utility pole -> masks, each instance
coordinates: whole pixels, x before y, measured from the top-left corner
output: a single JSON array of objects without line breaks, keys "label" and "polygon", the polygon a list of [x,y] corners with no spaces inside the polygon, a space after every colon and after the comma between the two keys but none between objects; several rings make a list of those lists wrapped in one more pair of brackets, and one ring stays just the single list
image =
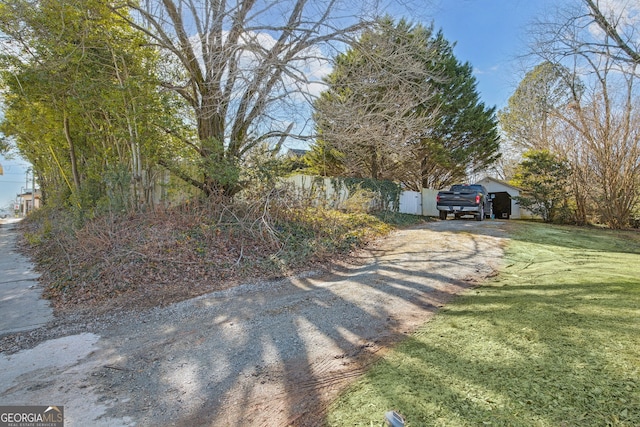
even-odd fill
[{"label": "utility pole", "polygon": [[35,199],[36,194],[35,187],[35,172],[32,168],[32,210],[36,208]]},{"label": "utility pole", "polygon": [[[23,193],[24,203],[25,204],[24,209],[24,215],[26,216],[29,212],[29,201],[26,196],[28,191],[29,179],[29,173],[31,172],[31,168],[27,168],[26,170],[25,185],[25,189]],[[32,191],[32,204],[33,202],[33,189]]]}]

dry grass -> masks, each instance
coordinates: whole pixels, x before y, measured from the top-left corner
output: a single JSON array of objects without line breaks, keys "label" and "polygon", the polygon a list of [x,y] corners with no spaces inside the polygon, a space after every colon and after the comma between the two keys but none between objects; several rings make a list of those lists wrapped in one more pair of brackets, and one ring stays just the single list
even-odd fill
[{"label": "dry grass", "polygon": [[391,228],[381,220],[366,214],[346,213],[320,208],[310,208],[273,194],[258,201],[239,201],[232,203],[216,200],[201,204],[114,217],[107,215],[96,218],[77,229],[73,227],[66,213],[42,211],[24,224],[24,248],[35,260],[46,288],[45,294],[57,308],[88,307],[94,310],[109,310],[115,308],[140,308],[162,305],[233,286],[241,281],[276,278],[304,270],[322,268],[333,258],[367,243],[370,239],[388,232]]}]

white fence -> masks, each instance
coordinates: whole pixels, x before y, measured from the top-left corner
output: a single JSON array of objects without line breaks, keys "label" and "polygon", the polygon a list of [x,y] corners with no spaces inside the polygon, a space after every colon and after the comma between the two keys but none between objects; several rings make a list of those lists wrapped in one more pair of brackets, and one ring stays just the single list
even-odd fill
[{"label": "white fence", "polygon": [[293,184],[298,194],[304,197],[316,198],[320,201],[329,203],[334,208],[339,209],[344,208],[344,205],[349,196],[349,190],[341,183],[337,180],[325,177],[305,175],[294,175],[284,179],[285,181]]},{"label": "white fence", "polygon": [[[292,183],[300,195],[317,198],[319,201],[326,202],[335,208],[340,209],[345,208],[350,195],[348,190],[345,185],[338,180],[316,176],[300,175],[295,175],[285,179],[286,182]],[[429,189],[422,189],[422,192],[407,191],[401,192],[399,203],[399,212],[415,215],[430,216],[438,216],[438,212],[436,206],[436,196],[439,190]]]},{"label": "white fence", "polygon": [[435,189],[429,189],[423,188],[421,193],[422,203],[422,216],[431,216],[436,217],[438,216],[437,203],[436,197],[439,190]]},{"label": "white fence", "polygon": [[432,216],[438,216],[438,211],[436,205],[436,196],[439,190],[427,189],[422,189],[422,192],[408,191],[401,192],[400,201],[399,212],[413,215]]},{"label": "white fence", "polygon": [[408,214],[417,215],[422,215],[422,198],[421,193],[413,191],[405,191],[401,193],[399,200],[399,212]]}]

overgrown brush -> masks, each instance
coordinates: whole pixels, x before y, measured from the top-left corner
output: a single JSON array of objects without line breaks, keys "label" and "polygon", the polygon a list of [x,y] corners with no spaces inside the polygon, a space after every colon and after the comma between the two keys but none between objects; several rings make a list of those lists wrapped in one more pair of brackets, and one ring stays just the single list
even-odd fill
[{"label": "overgrown brush", "polygon": [[325,262],[334,256],[365,244],[371,238],[388,232],[391,228],[375,217],[364,213],[348,213],[313,206],[307,201],[293,198],[286,189],[273,189],[260,197],[228,199],[216,198],[143,212],[95,217],[77,229],[65,211],[44,209],[24,222],[24,248],[33,256],[46,287],[45,294],[59,307],[75,304],[90,305],[117,300],[120,306],[151,305],[169,302],[232,286],[240,280],[278,277]]}]

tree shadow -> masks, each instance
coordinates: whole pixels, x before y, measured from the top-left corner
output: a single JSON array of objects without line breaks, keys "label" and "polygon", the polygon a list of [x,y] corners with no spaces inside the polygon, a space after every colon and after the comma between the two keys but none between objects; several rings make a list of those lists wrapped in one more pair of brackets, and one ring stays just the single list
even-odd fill
[{"label": "tree shadow", "polygon": [[[634,408],[640,394],[640,378],[633,364],[638,360],[633,347],[621,345],[634,341],[640,332],[637,311],[632,303],[607,298],[611,290],[628,284],[613,282],[598,289],[578,284],[557,285],[546,294],[528,295],[525,304],[513,299],[507,290],[458,300],[453,310],[447,310],[444,326],[438,329],[439,336],[424,330],[396,347],[393,356],[380,362],[367,378],[368,399],[376,404],[396,408],[414,425],[432,425],[443,420],[454,420],[461,425],[483,421],[492,425],[636,425],[640,415]],[[567,292],[577,303],[559,305],[557,291]],[[476,340],[468,338],[468,334],[480,334],[483,344],[475,347]],[[363,426],[371,418],[361,410]],[[589,299],[590,311],[580,303]],[[465,343],[468,347],[458,349],[454,343]],[[591,348],[607,350],[593,352]],[[356,406],[352,400],[346,406]],[[479,328],[473,325],[492,325]]]},{"label": "tree shadow", "polygon": [[[359,376],[390,346],[403,340],[455,295],[467,290],[493,269],[487,265],[488,251],[498,257],[500,253],[498,242],[472,233],[443,235],[423,227],[400,232],[408,234],[387,241],[383,248],[371,249],[365,264],[338,267],[325,276],[284,279],[211,294],[153,312],[145,323],[139,323],[134,339],[122,340],[130,325],[117,328],[103,339],[103,347],[116,351],[117,369],[104,369],[97,378],[100,389],[114,391],[108,398],[119,399],[106,415],[131,417],[140,425],[172,425],[185,426],[216,425],[234,426],[259,425],[285,425],[314,426],[323,424],[323,411],[339,390]],[[456,250],[438,249],[451,243]]]},{"label": "tree shadow", "polygon": [[[509,235],[510,239],[532,243],[562,247],[569,249],[581,249],[596,252],[627,253],[632,254],[640,254],[640,233],[636,230],[616,230],[587,226],[562,225],[524,221],[514,221],[506,225],[506,229],[510,230]],[[620,242],[626,240],[629,244],[625,246],[621,246]]]}]

